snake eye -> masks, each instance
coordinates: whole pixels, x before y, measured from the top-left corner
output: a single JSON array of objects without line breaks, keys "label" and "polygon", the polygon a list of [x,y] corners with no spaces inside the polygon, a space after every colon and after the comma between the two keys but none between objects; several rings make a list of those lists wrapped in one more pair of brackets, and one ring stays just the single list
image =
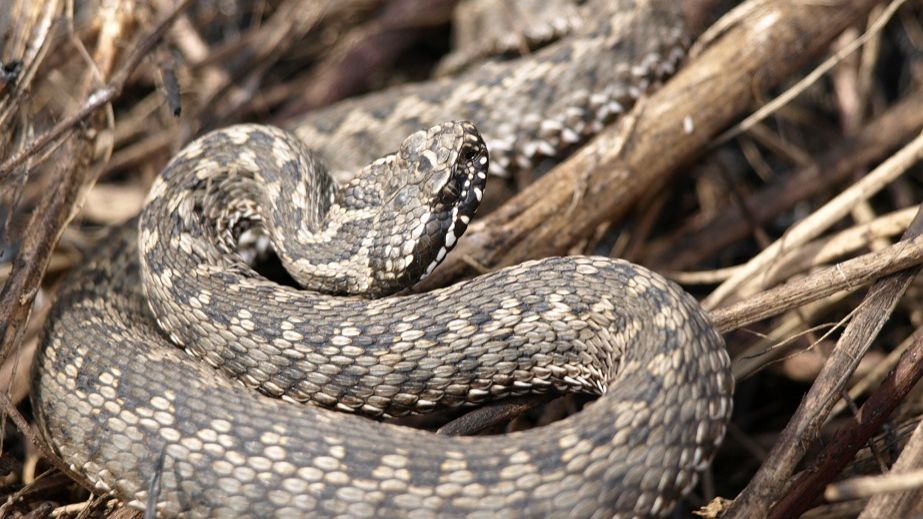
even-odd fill
[{"label": "snake eye", "polygon": [[469,147],[464,150],[463,155],[464,160],[469,163],[474,162],[480,157],[481,153],[479,148],[473,147]]}]

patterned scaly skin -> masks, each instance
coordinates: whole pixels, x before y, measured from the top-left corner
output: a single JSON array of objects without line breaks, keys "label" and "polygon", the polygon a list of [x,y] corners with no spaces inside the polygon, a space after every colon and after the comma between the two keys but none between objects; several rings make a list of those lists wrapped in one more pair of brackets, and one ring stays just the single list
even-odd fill
[{"label": "patterned scaly skin", "polygon": [[421,128],[452,120],[471,120],[483,134],[491,156],[491,174],[505,175],[522,170],[528,171],[560,160],[563,154],[596,134],[602,127],[633,106],[639,97],[675,70],[690,39],[677,0],[591,0],[580,9],[586,19],[572,35],[519,60],[486,62],[460,75],[392,89],[343,102],[311,113],[291,126],[294,132],[327,160],[338,180],[348,180],[352,171],[397,148],[403,137]]}]

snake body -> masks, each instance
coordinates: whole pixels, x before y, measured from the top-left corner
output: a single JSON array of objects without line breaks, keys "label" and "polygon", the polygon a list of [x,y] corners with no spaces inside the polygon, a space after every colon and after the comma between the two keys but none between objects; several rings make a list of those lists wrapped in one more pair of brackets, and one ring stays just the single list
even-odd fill
[{"label": "snake body", "polygon": [[[397,148],[403,137],[415,131],[450,120],[470,120],[477,124],[491,153],[491,173],[503,176],[521,171],[530,172],[560,158],[566,152],[585,141],[633,106],[641,95],[675,71],[689,41],[689,33],[682,15],[681,2],[670,0],[588,0],[580,9],[583,20],[569,37],[517,60],[489,61],[455,76],[385,90],[315,111],[292,123],[291,130],[325,158],[337,179],[348,180],[350,172]],[[536,9],[529,1],[522,9]]]},{"label": "snake body", "polygon": [[[382,298],[427,275],[455,244],[478,206],[489,166],[484,139],[470,123],[453,122],[410,133],[339,186],[297,136],[267,126],[238,126],[207,134],[178,153],[155,183],[141,218],[115,230],[59,294],[35,362],[33,402],[41,432],[60,457],[97,488],[137,508],[152,506],[164,517],[345,517],[464,516],[601,517],[664,516],[692,486],[720,443],[730,414],[733,383],[722,341],[692,297],[654,273],[628,262],[597,257],[550,258],[521,264],[433,292]],[[478,404],[502,396],[552,390],[574,390],[602,395],[581,412],[548,426],[489,439],[453,438],[371,421],[361,416],[384,417],[429,411],[441,406]],[[259,276],[236,254],[241,237],[249,232],[267,236],[284,266],[307,291],[281,286]]]},{"label": "snake body", "polygon": [[[488,515],[569,516],[662,515],[691,487],[721,440],[730,411],[731,378],[723,343],[693,299],[652,272],[626,262],[594,257],[557,258],[527,263],[429,293],[369,300],[287,288],[261,278],[230,250],[242,231],[265,228],[286,267],[305,285],[329,292],[389,294],[392,278],[418,279],[443,257],[474,210],[487,168],[485,145],[469,123],[448,123],[408,136],[398,152],[375,162],[346,187],[336,188],[298,139],[280,130],[257,126],[230,127],[198,139],[175,158],[155,183],[139,222],[117,230],[60,297],[37,361],[35,404],[43,431],[60,456],[101,489],[142,508],[148,500],[151,477],[161,476],[156,501],[164,516],[321,516]],[[371,416],[393,416],[552,388],[603,394],[584,411],[550,426],[485,441],[443,437],[304,406],[300,402]],[[354,246],[347,255],[325,259],[297,257],[291,251],[336,247],[339,241]],[[219,376],[208,366],[280,400],[268,398]]]}]

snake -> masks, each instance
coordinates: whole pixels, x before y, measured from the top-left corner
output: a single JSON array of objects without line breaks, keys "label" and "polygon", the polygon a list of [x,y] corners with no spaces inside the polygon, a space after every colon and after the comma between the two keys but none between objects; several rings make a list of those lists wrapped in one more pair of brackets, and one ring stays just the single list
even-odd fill
[{"label": "snake", "polygon": [[[33,405],[39,432],[57,456],[99,493],[165,517],[664,517],[693,487],[721,444],[732,410],[733,381],[723,341],[693,297],[656,273],[623,260],[591,256],[545,258],[502,269],[434,291],[411,294],[404,289],[430,274],[458,242],[479,206],[495,152],[477,126],[465,120],[453,119],[407,133],[391,150],[338,180],[326,154],[299,133],[262,125],[237,125],[205,134],[182,149],[156,178],[140,217],[115,228],[63,287],[49,316],[33,366]],[[580,412],[546,426],[487,438],[445,436],[373,420],[456,406],[474,406],[507,396],[575,390],[599,396]],[[269,280],[252,267],[240,248],[247,234],[266,239],[297,287]],[[356,113],[355,100],[342,110]]]}]

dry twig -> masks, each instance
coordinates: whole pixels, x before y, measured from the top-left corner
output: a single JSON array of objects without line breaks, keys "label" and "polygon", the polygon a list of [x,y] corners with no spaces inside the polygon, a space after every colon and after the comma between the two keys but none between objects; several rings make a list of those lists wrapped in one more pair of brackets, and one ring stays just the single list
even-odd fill
[{"label": "dry twig", "polygon": [[[832,501],[837,501],[867,497],[883,493],[914,489],[923,486],[923,468],[908,472],[899,472],[893,471],[887,475],[859,477],[829,485],[824,492],[825,499]],[[888,517],[901,517],[906,515],[893,515],[889,514]],[[882,514],[876,517],[884,517]]]},{"label": "dry twig", "polygon": [[[800,202],[846,180],[858,169],[884,158],[888,152],[910,139],[923,129],[923,90],[915,90],[878,117],[863,126],[859,133],[835,144],[812,164],[789,175],[782,182],[769,185],[747,197],[746,207],[732,206],[707,218],[693,219],[677,232],[648,246],[645,262],[658,269],[673,270],[686,269],[714,255],[723,248],[747,235],[753,225],[764,224]],[[748,217],[744,218],[744,209]]]},{"label": "dry twig", "polygon": [[[871,519],[883,517],[912,517],[920,514],[923,510],[923,490],[920,489],[919,476],[917,476],[917,484],[911,487],[906,480],[908,473],[912,471],[919,475],[921,462],[923,458],[923,421],[920,421],[889,475],[902,484],[907,491],[894,494],[888,494],[878,495],[870,499],[859,519]],[[923,337],[917,337],[916,345],[923,341]],[[893,491],[895,487],[891,487],[882,491]]]},{"label": "dry twig", "polygon": [[[78,112],[66,118],[52,130],[29,144],[0,167],[0,178],[62,135],[77,133],[62,146],[62,154],[69,159],[61,163],[59,181],[43,195],[28,223],[20,249],[12,263],[13,268],[0,293],[0,365],[17,348],[21,341],[36,293],[52,252],[66,225],[79,205],[82,194],[95,181],[90,163],[93,152],[94,135],[102,129],[107,120],[97,112],[120,92],[130,74],[157,43],[171,21],[190,1],[185,0],[136,47],[123,66],[114,73],[111,80],[104,87],[91,91],[92,80],[87,80],[84,88],[86,101]],[[95,59],[100,77],[108,77],[115,63],[117,52],[133,21],[128,13],[133,12],[129,5],[116,5],[104,16],[96,51]],[[0,406],[32,441],[43,447],[22,419],[15,407],[5,396],[0,401]],[[93,118],[82,131],[74,131],[89,118]],[[47,459],[55,461],[55,457],[46,451]],[[69,473],[66,467],[59,466],[63,472]]]},{"label": "dry twig", "polygon": [[725,333],[841,291],[849,289],[854,290],[873,280],[920,264],[923,260],[923,237],[916,237],[898,243],[886,249],[864,255],[842,262],[799,279],[760,293],[739,302],[710,312],[711,319],[720,332]]},{"label": "dry twig", "polygon": [[[821,372],[782,433],[776,441],[775,446],[757,473],[728,510],[726,518],[764,516],[771,505],[782,495],[798,463],[811,443],[816,440],[822,426],[860,360],[882,327],[918,270],[918,266],[878,280],[869,290],[862,304],[840,338]],[[855,453],[853,450],[846,459],[834,459],[820,472],[810,472],[789,488],[789,493],[772,508],[772,517],[794,517],[803,512],[822,488]],[[912,240],[923,240],[923,210],[920,210],[903,237],[906,241],[897,243],[895,247]],[[884,408],[896,405],[898,401],[880,402]],[[911,370],[923,373],[923,361],[919,367]],[[874,408],[882,420],[888,415],[880,416],[878,408]],[[849,453],[848,448],[839,454]]]},{"label": "dry twig", "polygon": [[777,503],[768,517],[779,518],[793,517],[808,507],[816,496],[832,478],[836,476],[856,453],[880,427],[923,375],[923,339],[919,339],[909,351],[903,356],[895,369],[862,406],[850,424],[840,430],[827,444],[823,451],[816,457],[816,461],[792,483],[791,492],[781,501]]},{"label": "dry twig", "polygon": [[739,297],[749,293],[740,289],[747,283],[751,285],[750,294],[764,279],[763,273],[774,264],[784,251],[798,246],[817,236],[847,214],[858,201],[867,199],[898,177],[923,157],[923,132],[916,138],[870,173],[845,190],[809,216],[790,228],[780,239],[764,249],[702,301],[702,305],[707,309],[714,308],[733,295]]}]

